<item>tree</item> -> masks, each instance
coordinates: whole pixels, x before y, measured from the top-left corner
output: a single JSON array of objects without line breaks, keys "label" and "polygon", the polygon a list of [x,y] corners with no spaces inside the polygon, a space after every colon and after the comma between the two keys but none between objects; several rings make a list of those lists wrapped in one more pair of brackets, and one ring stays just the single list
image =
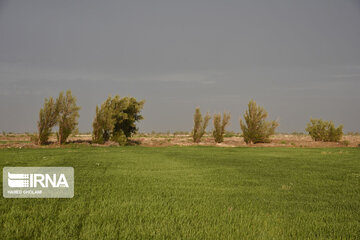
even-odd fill
[{"label": "tree", "polygon": [[207,113],[203,119],[199,106],[198,108],[196,108],[194,116],[194,127],[192,133],[193,140],[195,143],[199,143],[206,130],[206,128],[210,119],[211,119],[210,115]]},{"label": "tree", "polygon": [[113,98],[110,97],[101,105],[100,110],[97,106],[96,111],[96,115],[93,122],[93,141],[97,143],[103,143],[109,140],[115,141],[122,145],[126,144],[128,140],[133,134],[137,132],[136,122],[137,122],[143,119],[142,115],[140,115],[140,111],[141,111],[145,102],[143,101],[138,101],[132,97],[128,97],[120,98],[118,95]]},{"label": "tree", "polygon": [[230,118],[231,118],[230,113],[223,113],[223,118],[221,122],[221,114],[214,114],[213,119],[214,128],[213,133],[214,138],[216,143],[220,143],[223,142],[225,131],[225,127],[229,124]]},{"label": "tree", "polygon": [[57,122],[58,118],[58,113],[59,111],[58,106],[54,101],[54,100],[51,96],[49,99],[45,98],[43,108],[40,109],[39,116],[39,121],[37,122],[38,128],[38,138],[37,140],[38,144],[43,145],[47,143],[53,127],[54,127]]},{"label": "tree", "polygon": [[98,143],[102,144],[109,140],[113,129],[114,128],[115,120],[113,117],[113,113],[112,100],[110,96],[106,101],[102,104],[100,110],[98,106],[96,106],[96,114],[95,118],[93,122],[93,134],[92,138],[94,143]]},{"label": "tree", "polygon": [[266,119],[268,115],[267,111],[262,107],[257,105],[255,101],[251,100],[248,104],[248,109],[244,115],[245,122],[240,118],[240,126],[242,130],[243,134],[244,140],[247,144],[252,143],[256,144],[257,143],[261,143],[270,142],[269,137],[275,133],[275,129],[279,124],[275,121],[267,122]]},{"label": "tree", "polygon": [[339,125],[336,129],[333,122],[331,121],[324,121],[320,119],[310,119],[310,121],[307,125],[307,128],[305,129],[309,134],[312,138],[312,139],[316,141],[333,142],[337,142],[341,140],[343,133],[342,128],[343,130],[343,125]]},{"label": "tree", "polygon": [[102,124],[102,116],[100,112],[100,110],[98,106],[96,106],[96,111],[95,118],[94,118],[92,126],[93,126],[92,139],[93,142],[96,143],[104,143],[104,137],[103,139],[104,131]]},{"label": "tree", "polygon": [[58,110],[58,127],[59,127],[57,135],[59,144],[64,144],[66,141],[68,137],[77,127],[78,123],[77,121],[79,117],[79,113],[77,112],[81,109],[76,104],[76,98],[72,96],[71,90],[67,90],[65,96],[63,92],[61,92],[58,97],[56,103]]}]

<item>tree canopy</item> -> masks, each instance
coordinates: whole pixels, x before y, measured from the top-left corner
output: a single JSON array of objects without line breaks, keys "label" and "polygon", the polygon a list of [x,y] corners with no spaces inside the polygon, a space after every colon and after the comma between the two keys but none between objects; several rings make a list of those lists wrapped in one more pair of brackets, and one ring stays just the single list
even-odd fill
[{"label": "tree canopy", "polygon": [[122,145],[126,144],[129,138],[138,131],[136,124],[139,121],[143,119],[143,117],[140,113],[144,105],[145,101],[138,101],[132,97],[127,97],[121,98],[117,94],[114,98],[110,97],[102,104],[100,108],[97,105],[96,110],[96,115],[93,122],[93,141],[97,143],[103,143],[110,140],[115,141]]}]

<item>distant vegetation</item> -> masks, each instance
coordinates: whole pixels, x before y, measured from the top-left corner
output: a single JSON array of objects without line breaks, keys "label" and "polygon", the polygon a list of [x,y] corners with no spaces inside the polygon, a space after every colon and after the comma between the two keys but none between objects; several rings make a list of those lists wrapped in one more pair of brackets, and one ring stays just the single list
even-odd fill
[{"label": "distant vegetation", "polygon": [[100,107],[96,106],[96,115],[93,122],[93,142],[98,143],[104,143],[110,140],[117,142],[121,145],[125,145],[130,137],[137,132],[136,122],[137,122],[143,119],[143,116],[139,114],[144,105],[145,101],[138,101],[132,97],[128,97],[120,98],[118,95],[113,98],[109,97]]},{"label": "distant vegetation", "polygon": [[221,114],[214,114],[213,119],[214,128],[213,132],[213,136],[216,143],[220,143],[223,142],[224,138],[225,130],[226,126],[230,123],[230,119],[231,117],[230,113],[223,113],[223,117],[221,121]]},{"label": "distant vegetation", "polygon": [[67,91],[65,96],[64,97],[63,92],[61,92],[57,100],[58,110],[58,124],[59,130],[57,134],[57,139],[60,144],[64,144],[69,136],[74,132],[78,132],[77,128],[78,124],[79,113],[77,112],[81,109],[76,104],[76,98],[72,96],[70,89],[69,91]]},{"label": "distant vegetation", "polygon": [[203,119],[200,109],[201,108],[196,108],[194,116],[194,126],[193,130],[191,134],[192,134],[193,141],[196,143],[199,143],[203,135],[205,134],[208,123],[211,118],[209,114],[207,113]]},{"label": "distant vegetation", "polygon": [[331,121],[324,121],[320,119],[311,119],[307,126],[306,130],[312,138],[313,140],[317,141],[332,142],[336,142],[340,141],[343,135],[343,126],[341,125],[336,128],[335,127],[333,122]]},{"label": "distant vegetation", "polygon": [[[199,143],[203,137],[212,135],[216,143],[220,143],[224,141],[224,137],[243,137],[246,144],[266,143],[270,142],[270,136],[275,134],[275,130],[280,124],[276,121],[267,121],[268,113],[263,107],[257,105],[255,101],[251,100],[245,113],[240,120],[240,127],[243,133],[238,133],[226,131],[226,127],[230,122],[230,113],[214,114],[213,119],[213,127],[212,131],[207,133],[206,129],[211,119],[209,112],[203,117],[199,107],[195,109],[195,112],[193,117],[194,125],[191,133],[184,131],[168,132],[158,132],[152,131],[152,135],[160,137],[164,135],[191,135],[193,142]],[[96,113],[93,121],[92,142],[102,144],[108,141],[113,141],[125,146],[128,142],[130,137],[137,133],[138,129],[136,123],[144,118],[140,113],[143,108],[145,101],[138,101],[132,97],[128,97],[120,98],[118,95],[114,97],[108,97],[104,103],[100,106],[96,106]],[[77,128],[80,108],[76,103],[76,98],[72,96],[71,90],[67,90],[65,94],[61,92],[55,101],[53,97],[45,98],[43,106],[39,112],[39,119],[37,123],[38,133],[34,135],[27,133],[31,138],[31,141],[41,145],[47,144],[51,135],[53,127],[58,126],[58,131],[55,135],[59,144],[64,144],[67,140],[69,136],[74,136],[79,133]],[[311,119],[307,125],[306,130],[314,141],[335,142],[339,142],[343,135],[343,125],[335,127],[332,121],[324,121],[320,119]],[[2,136],[10,136],[11,132],[2,131]],[[360,132],[349,132],[348,135],[360,135]],[[292,135],[302,135],[305,133],[293,132]],[[148,136],[149,134],[141,133],[136,136]],[[350,145],[346,142],[343,142],[344,145]]]},{"label": "distant vegetation", "polygon": [[266,119],[268,115],[267,111],[262,107],[257,105],[255,101],[251,100],[248,104],[248,109],[244,115],[244,121],[240,118],[240,126],[243,132],[244,141],[248,144],[251,143],[261,143],[270,142],[269,137],[275,133],[275,129],[279,124],[275,121],[268,122]]},{"label": "distant vegetation", "polygon": [[[37,124],[38,126],[38,143],[41,145],[46,144],[53,128],[57,122],[58,118],[58,107],[53,98],[51,96],[49,99],[45,99],[44,103],[43,108],[40,109],[39,116],[39,120]],[[36,141],[36,138],[33,139]]]},{"label": "distant vegetation", "polygon": [[52,128],[58,124],[59,130],[57,134],[58,144],[64,144],[69,136],[73,131],[77,129],[79,113],[78,112],[80,108],[76,104],[76,98],[72,96],[71,92],[72,91],[68,90],[65,95],[62,91],[56,101],[51,97],[45,100],[44,104],[39,113],[38,130],[38,135],[32,137],[32,141],[36,142],[41,145],[46,144],[52,131]]},{"label": "distant vegetation", "polygon": [[[270,142],[270,136],[275,134],[275,130],[280,124],[276,121],[266,121],[268,114],[266,110],[262,107],[257,105],[255,101],[251,100],[248,104],[248,108],[243,116],[244,120],[240,118],[240,127],[242,131],[241,135],[247,144],[266,143]],[[342,130],[344,126],[340,125],[336,129],[331,121],[323,121],[319,119],[311,119],[310,123],[307,126],[306,130],[315,141],[334,142],[340,141],[343,134]],[[214,127],[212,132],[215,142],[219,143],[223,142],[224,137],[231,137],[237,135],[234,133],[226,132],[225,128],[228,124],[230,120],[230,113],[223,113],[223,118],[221,121],[221,114],[214,114],[213,119],[213,123]],[[200,142],[202,137],[206,134],[206,128],[210,119],[208,114],[203,118],[200,111],[200,108],[196,108],[194,116],[194,127],[191,134],[193,141],[197,143]],[[292,135],[303,135],[305,133],[293,132]],[[359,133],[349,133],[349,135],[356,135]],[[344,145],[348,145],[345,142]]]}]

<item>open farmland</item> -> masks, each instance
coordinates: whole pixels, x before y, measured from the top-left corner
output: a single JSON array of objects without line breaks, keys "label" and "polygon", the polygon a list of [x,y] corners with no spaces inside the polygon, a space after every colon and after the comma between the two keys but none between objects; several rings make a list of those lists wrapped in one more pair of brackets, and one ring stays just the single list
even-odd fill
[{"label": "open farmland", "polygon": [[75,145],[70,144],[62,148],[20,149],[16,148],[0,149],[0,164],[2,168],[6,166],[72,166],[75,170],[75,196],[71,199],[0,199],[0,239],[130,239],[266,239],[356,239],[360,237],[360,148],[227,148],[196,146],[184,147],[110,147],[106,148]]}]

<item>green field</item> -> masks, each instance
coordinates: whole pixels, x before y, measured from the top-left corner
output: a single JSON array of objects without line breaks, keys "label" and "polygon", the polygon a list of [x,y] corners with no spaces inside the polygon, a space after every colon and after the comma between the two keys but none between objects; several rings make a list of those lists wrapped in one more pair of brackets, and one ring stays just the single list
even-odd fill
[{"label": "green field", "polygon": [[293,148],[229,148],[207,147],[169,147],[157,148],[135,147],[111,147],[105,148],[70,146],[60,149],[0,149],[0,166],[72,166],[75,170],[75,196],[71,199],[6,199],[2,197],[0,201],[0,239],[191,239],[360,239],[360,148],[339,148],[315,149]]}]

